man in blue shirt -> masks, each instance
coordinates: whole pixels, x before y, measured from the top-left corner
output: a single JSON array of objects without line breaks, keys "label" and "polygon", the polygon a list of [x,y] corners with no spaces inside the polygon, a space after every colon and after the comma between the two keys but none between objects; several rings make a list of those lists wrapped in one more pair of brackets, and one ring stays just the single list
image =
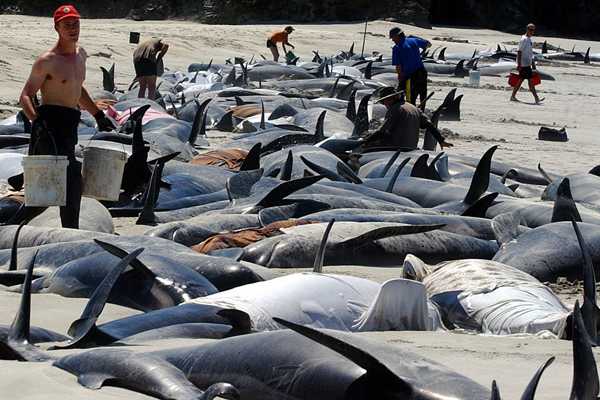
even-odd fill
[{"label": "man in blue shirt", "polygon": [[430,42],[424,39],[416,37],[406,37],[404,33],[400,28],[397,27],[390,30],[389,35],[390,39],[395,43],[392,54],[392,63],[396,68],[399,83],[398,90],[404,90],[406,94],[406,100],[415,105],[417,96],[420,96],[420,107],[424,109],[427,96],[427,72],[421,58],[421,51],[431,46]]}]

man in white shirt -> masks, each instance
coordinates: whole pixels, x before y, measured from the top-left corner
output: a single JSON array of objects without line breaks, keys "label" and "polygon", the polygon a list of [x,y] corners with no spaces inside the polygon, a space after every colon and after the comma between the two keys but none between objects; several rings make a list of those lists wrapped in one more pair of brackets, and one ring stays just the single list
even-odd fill
[{"label": "man in white shirt", "polygon": [[524,80],[528,80],[529,88],[535,99],[536,104],[540,104],[543,99],[540,99],[535,88],[535,86],[532,82],[532,78],[533,72],[536,68],[533,58],[533,44],[531,38],[535,32],[535,25],[530,23],[527,27],[527,31],[525,35],[523,35],[520,41],[517,56],[517,68],[519,72],[520,79],[517,85],[514,87],[512,95],[510,99],[512,101],[518,101],[516,96]]}]

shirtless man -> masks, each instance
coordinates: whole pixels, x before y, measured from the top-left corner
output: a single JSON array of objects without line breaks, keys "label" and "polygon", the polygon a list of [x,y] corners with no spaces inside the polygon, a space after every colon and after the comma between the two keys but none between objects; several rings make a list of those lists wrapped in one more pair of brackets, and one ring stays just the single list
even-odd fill
[{"label": "shirtless man", "polygon": [[[31,73],[20,96],[20,102],[26,116],[33,122],[29,154],[34,155],[54,154],[67,156],[69,163],[67,170],[67,195],[66,206],[60,208],[62,226],[78,229],[81,194],[81,165],[75,158],[75,146],[78,140],[77,129],[80,118],[79,106],[92,114],[97,122],[99,130],[108,131],[115,129],[114,125],[96,105],[83,85],[86,73],[86,51],[77,45],[80,31],[80,15],[73,5],[62,5],[54,13],[55,29],[59,36],[57,44],[38,58],[33,65]],[[28,219],[42,212],[44,208],[30,208],[27,213]],[[34,100],[38,91],[41,91],[41,106],[36,107]]]},{"label": "shirtless man", "polygon": [[134,52],[133,58],[136,75],[136,79],[138,79],[140,87],[138,94],[138,98],[144,98],[147,89],[148,91],[148,98],[152,100],[156,100],[156,84],[158,73],[158,64],[169,49],[169,45],[162,42],[162,39],[154,38],[140,43]]}]

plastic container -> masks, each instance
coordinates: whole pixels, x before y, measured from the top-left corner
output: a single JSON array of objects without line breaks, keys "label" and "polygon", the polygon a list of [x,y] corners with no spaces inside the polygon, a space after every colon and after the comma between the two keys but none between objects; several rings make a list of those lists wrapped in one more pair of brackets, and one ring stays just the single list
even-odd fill
[{"label": "plastic container", "polygon": [[509,76],[509,78],[508,82],[509,86],[513,87],[513,88],[517,86],[521,80],[520,76],[518,72],[511,72]]},{"label": "plastic container", "polygon": [[469,71],[469,84],[472,86],[477,87],[481,84],[480,83],[481,74],[479,70],[474,69]]},{"label": "plastic container", "polygon": [[287,63],[294,61],[295,58],[296,60],[296,56],[292,51],[288,51],[285,56],[286,58],[286,62],[289,62]]},{"label": "plastic container", "polygon": [[22,161],[24,173],[25,193],[25,205],[29,207],[66,206],[66,194],[67,172],[68,160],[66,156],[37,155],[25,156]]},{"label": "plastic container", "polygon": [[93,198],[98,200],[115,201],[119,199],[120,190],[123,176],[124,169],[127,159],[127,154],[121,151],[96,147],[86,147],[83,151],[82,184],[82,196]]}]

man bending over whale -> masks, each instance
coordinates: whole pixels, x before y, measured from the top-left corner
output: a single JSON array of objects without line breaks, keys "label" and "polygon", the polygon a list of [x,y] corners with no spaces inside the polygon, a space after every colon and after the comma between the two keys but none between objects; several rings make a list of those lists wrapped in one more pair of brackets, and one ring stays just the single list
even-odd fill
[{"label": "man bending over whale", "polygon": [[279,58],[279,52],[277,47],[277,43],[281,43],[285,55],[287,52],[286,45],[291,47],[292,49],[296,49],[289,41],[289,35],[295,30],[292,26],[288,26],[282,31],[274,32],[267,41],[266,45],[271,51],[275,62],[278,62]]},{"label": "man bending over whale", "polygon": [[[56,45],[40,56],[34,63],[29,77],[20,96],[20,102],[24,112],[33,124],[29,151],[29,155],[62,155],[68,157],[66,206],[60,208],[61,223],[63,227],[78,229],[81,197],[81,165],[75,158],[75,146],[78,140],[77,129],[80,117],[78,106],[90,112],[96,120],[99,130],[108,131],[115,129],[114,125],[96,105],[83,85],[86,74],[86,51],[77,45],[80,31],[80,15],[73,5],[61,5],[54,13],[54,25],[59,37]],[[42,212],[44,208],[30,209],[26,211],[29,219]],[[38,91],[41,91],[41,105],[37,108],[33,101]]]},{"label": "man bending over whale", "polygon": [[453,145],[445,140],[438,130],[421,110],[412,104],[404,101],[404,92],[397,92],[391,87],[384,87],[379,94],[379,99],[375,102],[384,104],[388,110],[382,127],[365,138],[363,147],[383,147],[408,150],[416,149],[418,146],[420,128],[426,128],[440,145],[442,150],[446,147],[453,147]]}]

